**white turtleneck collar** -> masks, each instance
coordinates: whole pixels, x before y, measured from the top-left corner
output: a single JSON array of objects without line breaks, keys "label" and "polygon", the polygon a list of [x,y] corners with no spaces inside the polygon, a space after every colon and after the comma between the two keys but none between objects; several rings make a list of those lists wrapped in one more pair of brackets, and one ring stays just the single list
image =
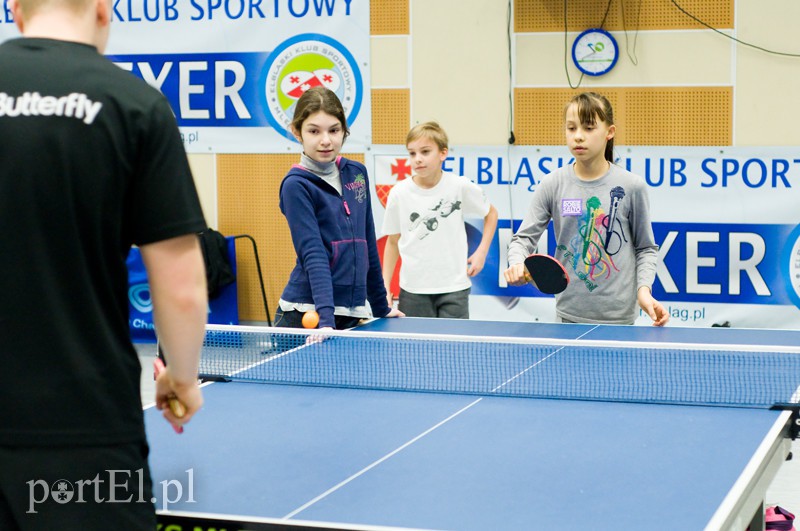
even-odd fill
[{"label": "white turtleneck collar", "polygon": [[324,163],[318,162],[309,157],[304,153],[302,153],[300,164],[309,171],[322,179],[336,189],[341,196],[342,190],[342,185],[339,173],[339,168],[335,161]]}]

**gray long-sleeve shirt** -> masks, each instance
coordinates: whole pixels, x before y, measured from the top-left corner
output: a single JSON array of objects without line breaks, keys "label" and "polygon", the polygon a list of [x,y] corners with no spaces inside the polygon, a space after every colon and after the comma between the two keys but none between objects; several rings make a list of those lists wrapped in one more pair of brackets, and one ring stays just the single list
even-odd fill
[{"label": "gray long-sleeve shirt", "polygon": [[569,287],[555,298],[558,317],[575,322],[632,324],[637,317],[637,289],[642,286],[651,287],[655,277],[658,252],[652,229],[647,188],[643,179],[613,164],[608,173],[593,181],[582,181],[575,173],[572,165],[560,168],[545,177],[537,187],[523,222],[509,244],[508,253],[509,265],[522,263],[527,256],[535,251],[540,237],[552,218],[556,245],[555,257],[563,264],[570,277]]}]

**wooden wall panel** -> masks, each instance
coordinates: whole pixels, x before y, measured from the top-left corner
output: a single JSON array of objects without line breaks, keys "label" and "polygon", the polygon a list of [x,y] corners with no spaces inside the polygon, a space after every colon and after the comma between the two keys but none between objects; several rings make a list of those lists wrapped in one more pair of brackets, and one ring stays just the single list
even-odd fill
[{"label": "wooden wall panel", "polygon": [[[218,154],[217,160],[219,231],[226,235],[250,234],[256,241],[265,282],[270,313],[273,318],[277,303],[294,261],[290,236],[285,219],[279,210],[278,197],[280,183],[290,166],[299,160],[298,154]],[[246,241],[240,239],[237,244],[239,311],[240,321],[266,321],[252,250]]]},{"label": "wooden wall panel", "polygon": [[409,34],[409,0],[370,0],[370,31],[372,35],[405,35]]},{"label": "wooden wall panel", "polygon": [[733,142],[733,87],[649,87],[624,91],[624,108],[626,124],[626,144],[632,145],[730,146]]},{"label": "wooden wall panel", "polygon": [[405,145],[405,139],[410,127],[410,89],[373,89],[371,93],[372,99],[372,144],[396,144]]},{"label": "wooden wall panel", "polygon": [[[727,146],[733,144],[733,91],[731,87],[659,87],[609,88],[593,89],[606,96],[613,106],[618,130],[615,141],[616,145],[644,145]],[[514,123],[514,130],[518,145],[560,145],[565,143],[563,127],[563,107],[577,91],[570,89],[543,89],[519,88],[514,90],[516,103]]]},{"label": "wooden wall panel", "polygon": [[[513,128],[517,145],[558,145],[565,144],[563,111],[565,103],[577,92],[570,89],[537,89],[515,88],[514,93],[515,108]],[[606,95],[610,100],[610,95]]]},{"label": "wooden wall panel", "polygon": [[[610,31],[661,30],[692,29],[704,29],[706,28],[679,10],[670,0],[610,0],[611,4],[604,28]],[[564,0],[516,0],[514,4],[515,32],[564,32]],[[731,29],[734,25],[734,0],[682,0],[678,3],[688,13],[717,29]],[[574,32],[600,26],[609,4],[609,0],[567,0],[567,30]]]}]

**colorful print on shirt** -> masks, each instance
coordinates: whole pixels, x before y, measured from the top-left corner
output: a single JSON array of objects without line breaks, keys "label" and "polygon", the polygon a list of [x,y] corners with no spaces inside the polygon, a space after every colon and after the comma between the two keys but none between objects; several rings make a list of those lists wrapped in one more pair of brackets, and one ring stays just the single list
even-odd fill
[{"label": "colorful print on shirt", "polygon": [[359,173],[355,177],[353,182],[345,184],[345,188],[355,193],[355,198],[359,203],[363,203],[367,196],[367,187],[366,180],[363,174]]},{"label": "colorful print on shirt", "polygon": [[561,217],[578,217],[578,226],[576,235],[570,240],[568,246],[560,245],[559,249],[563,251],[574,272],[574,276],[582,280],[589,290],[593,291],[603,279],[610,278],[613,273],[620,271],[614,262],[614,256],[620,252],[627,240],[619,215],[619,206],[625,195],[624,189],[618,185],[610,191],[606,211],[600,198],[593,196],[587,199],[584,205],[580,199],[563,199],[561,203]]}]

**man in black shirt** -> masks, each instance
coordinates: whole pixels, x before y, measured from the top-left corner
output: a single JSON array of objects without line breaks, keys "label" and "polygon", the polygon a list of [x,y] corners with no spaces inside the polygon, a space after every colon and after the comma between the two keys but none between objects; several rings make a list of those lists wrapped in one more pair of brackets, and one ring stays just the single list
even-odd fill
[{"label": "man in black shirt", "polygon": [[[157,329],[169,367],[156,381],[156,403],[176,426],[187,422],[203,403],[196,377],[207,311],[204,265],[196,234],[207,228],[173,114],[164,96],[103,57],[112,14],[112,0],[11,0],[13,16],[24,37],[0,44],[0,421],[0,529],[155,529],[155,521],[139,387],[141,367],[129,337],[126,258],[131,245],[139,245],[148,273]],[[178,397],[187,410],[179,419],[165,406],[170,396]]]}]

